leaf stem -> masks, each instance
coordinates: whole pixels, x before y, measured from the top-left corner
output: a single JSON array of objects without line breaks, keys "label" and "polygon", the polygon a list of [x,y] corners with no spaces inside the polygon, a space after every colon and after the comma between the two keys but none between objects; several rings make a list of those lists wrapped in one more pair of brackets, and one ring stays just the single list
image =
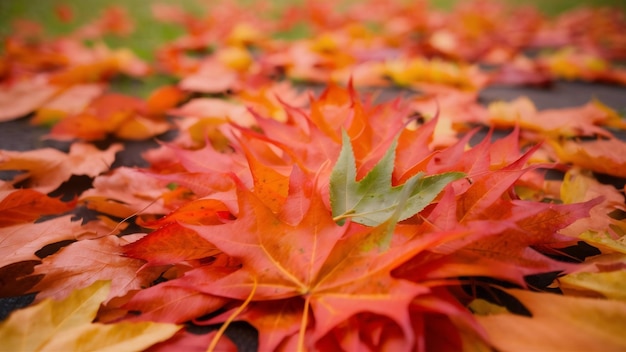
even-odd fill
[{"label": "leaf stem", "polygon": [[333,221],[337,222],[338,221],[352,217],[355,215],[355,210],[353,209],[341,214],[334,217],[333,216]]},{"label": "leaf stem", "polygon": [[134,216],[136,216],[142,213],[143,212],[158,201],[162,197],[158,197],[149,203],[143,208],[137,211],[126,217],[119,222],[117,224],[110,232],[104,235],[102,235],[89,239],[97,239],[110,236],[111,235],[115,233],[120,227],[120,226]]},{"label": "leaf stem", "polygon": [[305,350],[304,343],[306,342],[304,341],[306,329],[308,322],[308,313],[310,304],[310,300],[311,296],[307,295],[305,302],[302,319],[300,328],[299,332],[298,345],[297,351],[300,352],[304,352]]},{"label": "leaf stem", "polygon": [[232,321],[245,309],[252,299],[254,295],[257,288],[257,281],[255,276],[254,280],[254,284],[252,290],[249,295],[243,303],[236,310],[222,325],[213,338],[207,349],[207,352],[213,352],[215,349],[219,340],[222,336]]}]

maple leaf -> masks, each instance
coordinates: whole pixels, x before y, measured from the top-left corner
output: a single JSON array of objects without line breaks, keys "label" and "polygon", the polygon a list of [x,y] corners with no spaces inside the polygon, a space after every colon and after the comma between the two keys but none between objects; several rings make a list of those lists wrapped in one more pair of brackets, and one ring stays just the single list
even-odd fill
[{"label": "maple leaf", "polygon": [[[191,270],[184,277],[176,279],[184,281],[187,286],[217,296],[257,301],[273,301],[280,305],[283,300],[300,297],[301,313],[290,313],[282,317],[299,326],[280,326],[280,333],[271,336],[261,335],[260,349],[292,339],[292,333],[300,331],[293,347],[313,344],[351,316],[359,312],[371,312],[391,318],[402,332],[402,344],[409,347],[413,342],[407,308],[409,303],[415,296],[428,291],[425,287],[391,277],[390,269],[449,234],[442,232],[427,236],[412,236],[421,231],[413,226],[395,226],[393,238],[387,251],[378,251],[378,246],[388,235],[386,222],[378,228],[364,227],[353,222],[351,226],[338,226],[320,198],[314,184],[309,185],[310,202],[302,220],[292,225],[293,221],[285,221],[239,183],[238,190],[239,212],[234,219],[218,226],[189,226],[229,256],[241,260],[241,268],[216,280],[213,276],[206,277],[202,268]],[[263,304],[245,308],[248,313],[254,307],[267,311]],[[310,308],[313,312],[315,324],[308,318]]]},{"label": "maple leaf", "polygon": [[221,252],[215,246],[205,240],[194,231],[176,223],[172,223],[164,226],[134,242],[124,247],[124,254],[129,257],[146,260],[149,265],[157,265],[172,264],[188,260],[199,259],[212,256]]},{"label": "maple leaf", "polygon": [[588,51],[582,51],[572,47],[565,47],[549,55],[545,55],[538,61],[549,70],[551,74],[558,78],[569,79],[567,80],[580,79],[590,81],[603,80],[617,82],[623,82],[623,78],[612,69],[608,61],[600,56]]},{"label": "maple leaf", "polygon": [[44,215],[49,215],[62,213],[73,209],[75,202],[64,202],[56,198],[49,197],[42,193],[29,189],[19,189],[21,190],[0,191],[0,227],[33,221]]},{"label": "maple leaf", "polygon": [[168,191],[164,182],[156,179],[149,174],[145,173],[133,168],[125,167],[120,167],[107,174],[100,175],[93,180],[93,188],[87,190],[79,197],[79,202],[94,210],[119,217],[124,218],[140,212],[155,214],[163,214],[168,213],[170,209],[165,208],[160,199],[161,195]]},{"label": "maple leaf", "polygon": [[620,140],[615,137],[610,139],[601,139],[590,141],[581,141],[567,140],[561,143],[552,142],[551,145],[555,150],[560,161],[566,163],[571,163],[584,169],[624,178],[626,175],[626,142]]},{"label": "maple leaf", "polygon": [[226,91],[230,89],[234,90],[238,90],[241,84],[238,78],[237,71],[232,69],[218,60],[214,59],[203,62],[199,70],[191,75],[187,75],[184,79],[180,81],[179,86],[182,90],[207,93],[218,93]]},{"label": "maple leaf", "polygon": [[[480,239],[462,248],[453,261],[467,262],[470,258],[474,257],[472,268],[477,269],[483,266],[490,277],[497,277],[519,283],[524,283],[523,276],[552,271],[573,271],[573,266],[553,260],[536,251],[536,247],[563,247],[574,241],[566,238],[560,238],[556,232],[577,219],[588,215],[590,209],[599,203],[600,199],[595,199],[585,203],[566,205],[557,205],[519,201],[514,202],[510,210],[510,216],[515,225],[492,234],[497,234],[499,236],[491,236]],[[495,263],[499,263],[496,267]]]},{"label": "maple leaf", "polygon": [[133,295],[131,299],[122,306],[123,309],[131,310],[135,313],[125,320],[130,321],[150,321],[174,323],[182,323],[207,314],[211,313],[220,308],[231,300],[218,297],[201,292],[192,288],[186,287],[176,280],[172,280],[139,291]]},{"label": "maple leaf", "polygon": [[60,139],[71,138],[78,138],[86,140],[93,140],[104,139],[110,132],[121,138],[133,140],[140,140],[155,136],[168,130],[170,125],[165,121],[146,118],[146,102],[141,99],[120,94],[109,93],[95,98],[85,109],[76,114],[68,116],[55,124],[48,137]]},{"label": "maple leaf", "polygon": [[565,174],[560,190],[560,195],[563,202],[569,204],[587,201],[599,197],[603,197],[602,203],[591,209],[589,217],[579,219],[573,224],[560,232],[573,236],[579,236],[587,231],[602,232],[612,229],[617,230],[621,228],[626,229],[626,225],[621,221],[610,216],[613,211],[626,211],[623,193],[617,190],[614,186],[601,183],[593,177],[590,172],[586,172],[576,167],[574,167]]},{"label": "maple leaf", "polygon": [[[329,159],[333,159],[338,155],[339,149],[332,139],[318,128],[304,110],[284,105],[285,111],[287,115],[287,121],[284,123],[255,114],[256,124],[262,129],[263,133],[254,136],[266,141],[282,149],[284,153],[289,155],[294,163],[300,168],[311,172],[315,172],[319,166]],[[254,131],[248,131],[249,136]]]},{"label": "maple leaf", "polygon": [[103,152],[91,144],[74,143],[67,154],[55,149],[49,148],[21,152],[15,151],[0,151],[0,170],[21,170],[27,172],[22,175],[18,175],[17,180],[26,180],[26,186],[34,190],[44,193],[52,192],[73,175],[85,175],[93,177],[109,169],[115,158],[115,153],[123,149],[122,144],[113,144]]},{"label": "maple leaf", "polygon": [[35,116],[31,119],[30,123],[37,125],[43,125],[50,126],[56,123],[60,120],[74,114],[77,114],[84,110],[92,100],[104,93],[106,87],[102,84],[76,84],[64,90],[59,94],[39,108],[37,110]]},{"label": "maple leaf", "polygon": [[289,180],[288,174],[291,172],[292,167],[290,166],[265,143],[260,144],[258,140],[242,139],[239,146],[244,152],[253,181],[255,194],[266,202],[274,212],[279,212],[286,198],[288,192]]},{"label": "maple leaf", "polygon": [[114,131],[116,137],[127,140],[145,140],[167,132],[171,127],[167,121],[159,121],[141,116],[142,115],[138,115],[125,121]]},{"label": "maple leaf", "polygon": [[196,98],[191,100],[179,107],[170,110],[167,112],[175,116],[204,118],[206,119],[211,118],[216,120],[221,123],[228,120],[244,126],[252,125],[254,122],[250,113],[245,106],[237,103],[215,98]]},{"label": "maple leaf", "polygon": [[[448,173],[424,177],[423,173],[412,177],[403,185],[391,187],[393,164],[397,142],[395,141],[385,155],[363,179],[356,181],[356,171],[355,160],[349,137],[344,131],[342,138],[343,146],[338,160],[332,172],[330,180],[331,203],[334,218],[339,224],[343,224],[348,217],[355,222],[370,226],[377,226],[386,221],[394,212],[398,206],[401,195],[405,192],[409,194],[405,207],[400,214],[398,221],[403,220],[419,212],[435,198],[448,183],[463,177],[464,173]],[[404,191],[405,185],[412,185],[408,191]]]},{"label": "maple leaf", "polygon": [[41,264],[36,267],[33,275],[44,274],[43,278],[30,292],[38,292],[37,301],[49,297],[59,299],[66,297],[72,290],[88,286],[98,280],[112,280],[110,295],[109,299],[118,296],[122,296],[131,290],[139,289],[146,286],[160,275],[160,269],[149,269],[139,270],[144,265],[144,261],[132,258],[124,257],[122,246],[132,242],[134,236],[130,235],[122,238],[114,236],[106,236],[98,238],[81,240],[68,245],[57,252],[43,259]]},{"label": "maple leaf", "polygon": [[506,290],[523,304],[531,312],[532,317],[521,316],[510,314],[494,314],[476,317],[479,322],[487,332],[494,347],[500,350],[516,351],[539,350],[594,350],[600,348],[604,350],[618,351],[626,349],[626,341],[623,337],[623,332],[626,327],[626,303],[593,298],[571,297],[518,290]]},{"label": "maple leaf", "polygon": [[[182,330],[150,351],[234,349],[232,342],[219,338],[234,319],[247,321],[259,331],[259,350],[479,350],[516,348],[516,338],[530,340],[531,335],[509,336],[510,326],[485,323],[493,338],[493,347],[464,304],[470,298],[457,287],[474,276],[507,280],[524,286],[525,275],[579,269],[558,282],[563,293],[623,299],[624,262],[626,225],[618,217],[625,208],[621,191],[593,180],[591,172],[623,176],[625,152],[621,141],[580,142],[559,137],[598,135],[612,139],[613,130],[626,126],[618,113],[597,102],[570,109],[539,111],[527,100],[493,104],[488,112],[479,102],[478,90],[487,83],[482,64],[504,65],[504,80],[547,82],[554,76],[626,83],[626,71],[611,67],[610,60],[625,57],[622,20],[614,12],[580,11],[549,23],[535,11],[510,12],[496,2],[466,3],[450,14],[428,12],[426,7],[371,0],[337,13],[331,4],[312,1],[285,14],[281,24],[257,18],[267,10],[221,1],[201,18],[168,5],[154,6],[158,18],[184,27],[187,34],[157,51],[158,68],[181,79],[179,83],[156,90],[147,100],[102,92],[108,80],[121,73],[138,78],[152,71],[128,49],[110,50],[97,39],[105,33],[126,35],[133,27],[122,8],[115,8],[67,37],[49,41],[42,27],[30,21],[19,22],[5,44],[0,63],[0,122],[38,111],[32,123],[53,124],[52,137],[146,139],[170,128],[164,114],[177,115],[177,139],[143,155],[151,170],[118,169],[99,176],[112,164],[114,151],[93,153],[86,148],[69,153],[88,160],[45,164],[65,158],[45,150],[20,158],[16,152],[0,152],[0,168],[25,172],[0,187],[0,233],[0,281],[2,294],[42,291],[38,297],[62,297],[96,279],[113,279],[107,301],[96,321],[149,321],[223,324],[218,331],[200,336]],[[542,295],[525,298],[533,312],[534,318],[503,316],[554,345],[560,333],[574,345],[578,336],[562,323],[581,320],[568,300]],[[44,195],[75,174],[85,173],[96,179],[79,201],[89,209],[125,219],[118,225],[80,224],[65,217],[31,224],[40,215],[70,207]],[[598,247],[604,254],[581,265],[559,262],[543,255],[580,239]],[[373,106],[372,101],[399,93],[390,89],[360,100],[355,86],[393,84],[421,89],[419,96]],[[279,90],[273,81],[283,76],[315,82],[346,82],[348,89],[330,83],[317,99],[311,91],[301,95],[288,83]],[[538,159],[575,164],[561,184],[542,175]],[[509,136],[492,143],[492,131],[477,145],[478,128],[465,133],[472,124],[491,124],[517,128]],[[614,338],[623,326],[623,304],[617,304],[618,320],[607,314],[597,328],[616,331],[605,339],[619,350],[625,347]],[[547,46],[565,48],[552,55],[509,62],[527,48]],[[294,41],[274,41],[278,31],[296,23],[312,30]],[[129,222],[156,230],[146,235],[113,236]],[[519,152],[542,135],[552,136],[553,151],[532,146],[526,155]],[[176,109],[191,91],[227,97],[194,99]],[[542,316],[544,298],[558,310],[554,317]],[[606,337],[592,326],[597,345],[582,343],[584,347],[599,348]],[[43,259],[41,248],[70,244]],[[601,315],[581,299],[583,309],[592,319]],[[85,336],[97,344],[106,332]],[[52,345],[54,349],[73,350],[78,346]],[[132,345],[129,349],[143,350],[148,345]],[[468,182],[455,182],[464,172]],[[14,184],[34,189],[13,190]]]},{"label": "maple leaf", "polygon": [[[131,50],[126,48],[111,50],[103,43],[101,42],[95,45],[95,50],[90,48],[81,48],[84,50],[69,50],[63,54],[68,56],[75,55],[88,55],[89,59],[82,61],[76,60],[62,69],[54,71],[49,78],[49,82],[63,86],[70,86],[76,84],[104,82],[121,73],[136,77],[142,77],[149,73],[150,69],[146,63],[137,58]],[[76,45],[83,47],[82,43]]]},{"label": "maple leaf", "polygon": [[[473,183],[466,188],[449,189],[443,194],[438,203],[423,215],[426,221],[443,230],[462,229],[468,231],[460,238],[451,237],[430,250],[434,253],[419,255],[399,269],[413,276],[415,280],[457,277],[466,275],[495,277],[524,285],[524,276],[549,271],[569,271],[575,269],[572,265],[555,261],[539,253],[535,248],[543,246],[551,248],[565,247],[574,240],[558,235],[559,231],[578,219],[587,216],[591,208],[600,203],[601,199],[597,198],[581,203],[562,205],[516,200],[511,188],[527,170],[522,168],[532,153],[532,149],[517,160],[500,169],[473,175]],[[419,275],[415,272],[419,268]]]},{"label": "maple leaf", "polygon": [[626,297],[624,288],[626,273],[626,247],[623,243],[624,238],[619,238],[615,239],[606,234],[602,237],[589,231],[581,236],[585,241],[597,247],[604,253],[586,258],[584,262],[576,271],[556,279],[562,292],[566,295],[586,297],[605,298],[622,302],[626,302]]},{"label": "maple leaf", "polygon": [[[180,202],[187,202],[196,198],[194,197],[203,198],[212,195],[217,198],[217,194],[233,193],[229,191],[234,190],[234,182],[229,178],[217,173],[206,173],[198,172],[196,173],[186,172],[181,173],[163,174],[164,173],[150,174],[153,178],[165,181],[169,181],[168,185],[175,187],[170,194],[163,195],[165,205],[167,205],[168,196],[172,196],[171,202],[175,200],[177,193]],[[189,195],[189,191],[193,192],[193,196]]]},{"label": "maple leaf", "polygon": [[415,58],[410,60],[389,60],[385,62],[385,74],[396,84],[402,86],[418,86],[425,83],[432,83],[452,86],[461,90],[475,90],[481,88],[486,81],[486,77],[474,67],[467,65],[458,65],[439,59],[430,60],[423,58]]},{"label": "maple leaf", "polygon": [[142,350],[175,334],[182,327],[170,324],[148,322],[107,324],[92,323],[102,302],[109,295],[110,283],[103,281],[98,281],[83,289],[74,291],[65,299],[61,301],[55,301],[48,299],[30,307],[14,312],[8,319],[0,324],[0,338],[3,342],[3,347],[9,350],[24,351],[70,350],[74,351],[117,350]]},{"label": "maple leaf", "polygon": [[186,98],[186,94],[178,88],[174,86],[162,86],[152,92],[146,101],[146,111],[149,116],[155,116],[164,115],[169,110],[173,108]]},{"label": "maple leaf", "polygon": [[284,105],[288,105],[292,107],[304,107],[308,100],[307,95],[303,92],[296,90],[294,86],[287,81],[281,82],[272,82],[266,86],[258,88],[253,88],[240,91],[236,94],[247,106],[257,114],[270,117],[274,120],[285,123],[287,120],[287,116]]},{"label": "maple leaf", "polygon": [[2,255],[0,262],[0,267],[13,263],[25,260],[40,259],[34,254],[39,250],[46,245],[66,240],[74,240],[81,234],[85,232],[78,222],[71,220],[71,214],[61,217],[37,223],[28,223],[9,226],[2,229],[3,235],[0,241],[0,255]]},{"label": "maple leaf", "polygon": [[[315,206],[311,205],[301,222],[296,225],[289,225],[277,219],[276,215],[259,199],[239,184],[237,188],[239,211],[234,220],[221,225],[205,226],[188,226],[230,256],[243,261],[244,266],[256,272],[268,271],[260,277],[269,280],[267,286],[260,284],[257,290],[257,297],[277,297],[294,295],[307,290],[306,283],[311,281],[315,271],[330,251],[333,243],[345,233],[346,229],[334,225],[325,208],[318,199]],[[249,256],[249,248],[268,253],[260,256]],[[218,290],[223,294],[240,296],[240,290],[229,292],[223,291],[227,286]],[[295,250],[302,255],[290,257],[284,254]],[[274,245],[274,238],[282,238],[283,243],[279,246]],[[311,240],[319,244],[319,248],[310,248]],[[240,289],[247,295],[247,286]],[[227,237],[222,236],[227,233],[233,233]]]},{"label": "maple leaf", "polygon": [[493,73],[489,81],[490,84],[519,85],[525,85],[537,87],[546,87],[550,85],[553,79],[549,73],[534,61],[523,55],[517,55],[509,62],[503,63],[498,70]]},{"label": "maple leaf", "polygon": [[[452,170],[457,171],[463,171],[473,173],[477,172],[477,169],[485,166],[487,159],[477,159],[477,155],[484,151],[484,146],[482,142],[478,147],[470,149],[466,154],[464,147],[472,136],[472,132],[465,134],[465,136],[449,147],[432,151],[421,160],[415,160],[418,161],[407,170],[398,169],[398,173],[404,171],[396,182],[400,183],[419,173],[423,173],[434,174],[444,172],[448,172]],[[473,175],[469,174],[466,176],[470,177]],[[404,153],[408,152],[405,149]]]},{"label": "maple leaf", "polygon": [[3,85],[0,90],[0,122],[13,120],[27,115],[40,107],[54,96],[59,91],[59,87],[35,80],[23,80],[7,87]]},{"label": "maple leaf", "polygon": [[509,103],[503,102],[494,102],[489,105],[489,122],[497,126],[512,127],[518,125],[525,129],[539,131],[554,138],[563,137],[600,135],[607,137],[611,136],[610,132],[600,126],[607,125],[619,126],[620,122],[614,111],[598,102],[591,102],[581,107],[553,109],[538,111],[532,101],[526,97],[521,97]]},{"label": "maple leaf", "polygon": [[608,272],[581,272],[569,274],[562,277],[558,278],[559,288],[566,294],[570,295],[577,294],[581,295],[583,294],[592,296],[599,295],[612,300],[618,300],[626,303],[626,270],[622,269]]},{"label": "maple leaf", "polygon": [[600,232],[590,231],[586,231],[578,236],[580,239],[604,251],[614,252],[626,254],[626,238],[622,235],[618,235],[613,231]]}]

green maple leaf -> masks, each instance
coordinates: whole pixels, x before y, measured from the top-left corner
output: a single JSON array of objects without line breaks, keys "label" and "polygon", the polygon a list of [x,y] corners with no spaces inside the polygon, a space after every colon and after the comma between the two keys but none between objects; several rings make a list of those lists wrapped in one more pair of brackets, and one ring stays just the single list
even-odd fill
[{"label": "green maple leaf", "polygon": [[348,134],[343,130],[342,141],[342,148],[337,162],[332,171],[330,178],[330,197],[333,216],[336,222],[341,225],[349,218],[355,222],[369,226],[377,226],[387,221],[393,216],[399,221],[409,218],[423,209],[441,192],[446,185],[455,180],[462,178],[466,174],[459,172],[451,172],[427,176],[423,173],[418,173],[401,185],[393,186],[391,182],[397,144],[397,137],[383,157],[366,176],[359,181],[356,180],[356,162],[352,146]]}]

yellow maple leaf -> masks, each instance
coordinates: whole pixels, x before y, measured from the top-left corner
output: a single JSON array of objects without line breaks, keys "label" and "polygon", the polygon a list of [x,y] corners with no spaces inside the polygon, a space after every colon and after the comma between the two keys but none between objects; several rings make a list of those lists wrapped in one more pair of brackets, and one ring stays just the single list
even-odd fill
[{"label": "yellow maple leaf", "polygon": [[131,351],[142,350],[158,342],[166,340],[182,327],[176,325],[150,322],[124,322],[113,324],[92,323],[102,302],[107,298],[111,283],[107,281],[97,281],[89,287],[75,291],[68,297],[61,301],[47,299],[37,304],[15,312],[6,320],[0,324],[0,340],[5,350],[12,351]]},{"label": "yellow maple leaf", "polygon": [[615,270],[617,271],[590,273],[592,272],[583,272],[570,274],[563,277],[559,278],[560,288],[565,291],[566,290],[585,293],[589,291],[600,294],[605,297],[616,300],[626,301],[626,270]]},{"label": "yellow maple leaf", "polygon": [[506,290],[517,299],[532,313],[532,317],[509,314],[494,314],[476,317],[489,336],[492,344],[496,349],[504,351],[624,351],[626,347],[626,341],[623,334],[626,324],[626,302],[594,298],[564,296],[553,294],[540,293],[518,290]]}]

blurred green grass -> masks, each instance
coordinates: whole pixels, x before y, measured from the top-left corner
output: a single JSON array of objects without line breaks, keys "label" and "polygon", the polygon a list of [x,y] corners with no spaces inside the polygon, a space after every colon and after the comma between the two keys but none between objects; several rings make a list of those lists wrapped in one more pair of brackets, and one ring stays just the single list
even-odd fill
[{"label": "blurred green grass", "polygon": [[[0,0],[0,36],[10,35],[11,23],[18,19],[33,20],[41,24],[48,35],[54,36],[66,34],[80,26],[90,22],[95,18],[106,8],[113,5],[119,5],[126,8],[135,25],[135,31],[127,37],[108,36],[104,38],[107,43],[115,47],[123,46],[132,48],[141,58],[151,58],[153,49],[163,42],[174,39],[183,33],[183,29],[176,25],[160,23],[154,20],[150,7],[152,1],[138,0],[40,0],[31,1],[9,0]],[[68,5],[73,11],[73,20],[68,23],[61,22],[55,13],[55,8],[61,4]],[[199,11],[201,7],[196,0],[181,0],[176,3],[192,11]]]}]

